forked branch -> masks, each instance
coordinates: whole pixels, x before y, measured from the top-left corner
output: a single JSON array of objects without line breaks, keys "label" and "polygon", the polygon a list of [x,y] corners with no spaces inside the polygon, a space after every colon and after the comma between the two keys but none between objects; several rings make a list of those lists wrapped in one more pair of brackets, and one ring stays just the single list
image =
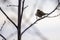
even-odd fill
[{"label": "forked branch", "polygon": [[17,28],[19,27],[10,19],[2,9],[0,6],[0,8],[1,12],[5,15],[8,20]]}]

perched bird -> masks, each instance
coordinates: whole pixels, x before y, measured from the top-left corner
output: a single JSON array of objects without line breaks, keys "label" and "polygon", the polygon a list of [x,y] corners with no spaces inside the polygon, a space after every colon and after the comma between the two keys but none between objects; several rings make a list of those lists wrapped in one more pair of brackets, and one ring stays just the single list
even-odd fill
[{"label": "perched bird", "polygon": [[44,12],[38,9],[36,13],[36,16],[41,17],[47,14],[44,13]]}]

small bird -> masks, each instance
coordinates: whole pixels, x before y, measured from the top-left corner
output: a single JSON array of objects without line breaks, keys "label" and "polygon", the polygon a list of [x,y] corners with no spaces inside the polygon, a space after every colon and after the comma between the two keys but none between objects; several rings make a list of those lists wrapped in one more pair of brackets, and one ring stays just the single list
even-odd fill
[{"label": "small bird", "polygon": [[44,12],[38,9],[37,8],[36,16],[41,17],[47,14],[44,13]]}]

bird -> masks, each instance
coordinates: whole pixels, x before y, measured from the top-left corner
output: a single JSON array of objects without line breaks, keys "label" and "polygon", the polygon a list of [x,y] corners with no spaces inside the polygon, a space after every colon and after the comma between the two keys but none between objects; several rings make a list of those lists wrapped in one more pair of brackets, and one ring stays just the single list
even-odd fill
[{"label": "bird", "polygon": [[47,14],[44,13],[44,12],[38,9],[37,8],[36,16],[41,17]]}]

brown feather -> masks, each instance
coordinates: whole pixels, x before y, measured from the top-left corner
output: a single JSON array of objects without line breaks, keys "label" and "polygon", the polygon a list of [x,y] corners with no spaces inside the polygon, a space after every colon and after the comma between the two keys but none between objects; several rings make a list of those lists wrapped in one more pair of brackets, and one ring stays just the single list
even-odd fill
[{"label": "brown feather", "polygon": [[36,13],[36,16],[41,17],[45,15],[46,15],[46,14],[38,9]]}]

